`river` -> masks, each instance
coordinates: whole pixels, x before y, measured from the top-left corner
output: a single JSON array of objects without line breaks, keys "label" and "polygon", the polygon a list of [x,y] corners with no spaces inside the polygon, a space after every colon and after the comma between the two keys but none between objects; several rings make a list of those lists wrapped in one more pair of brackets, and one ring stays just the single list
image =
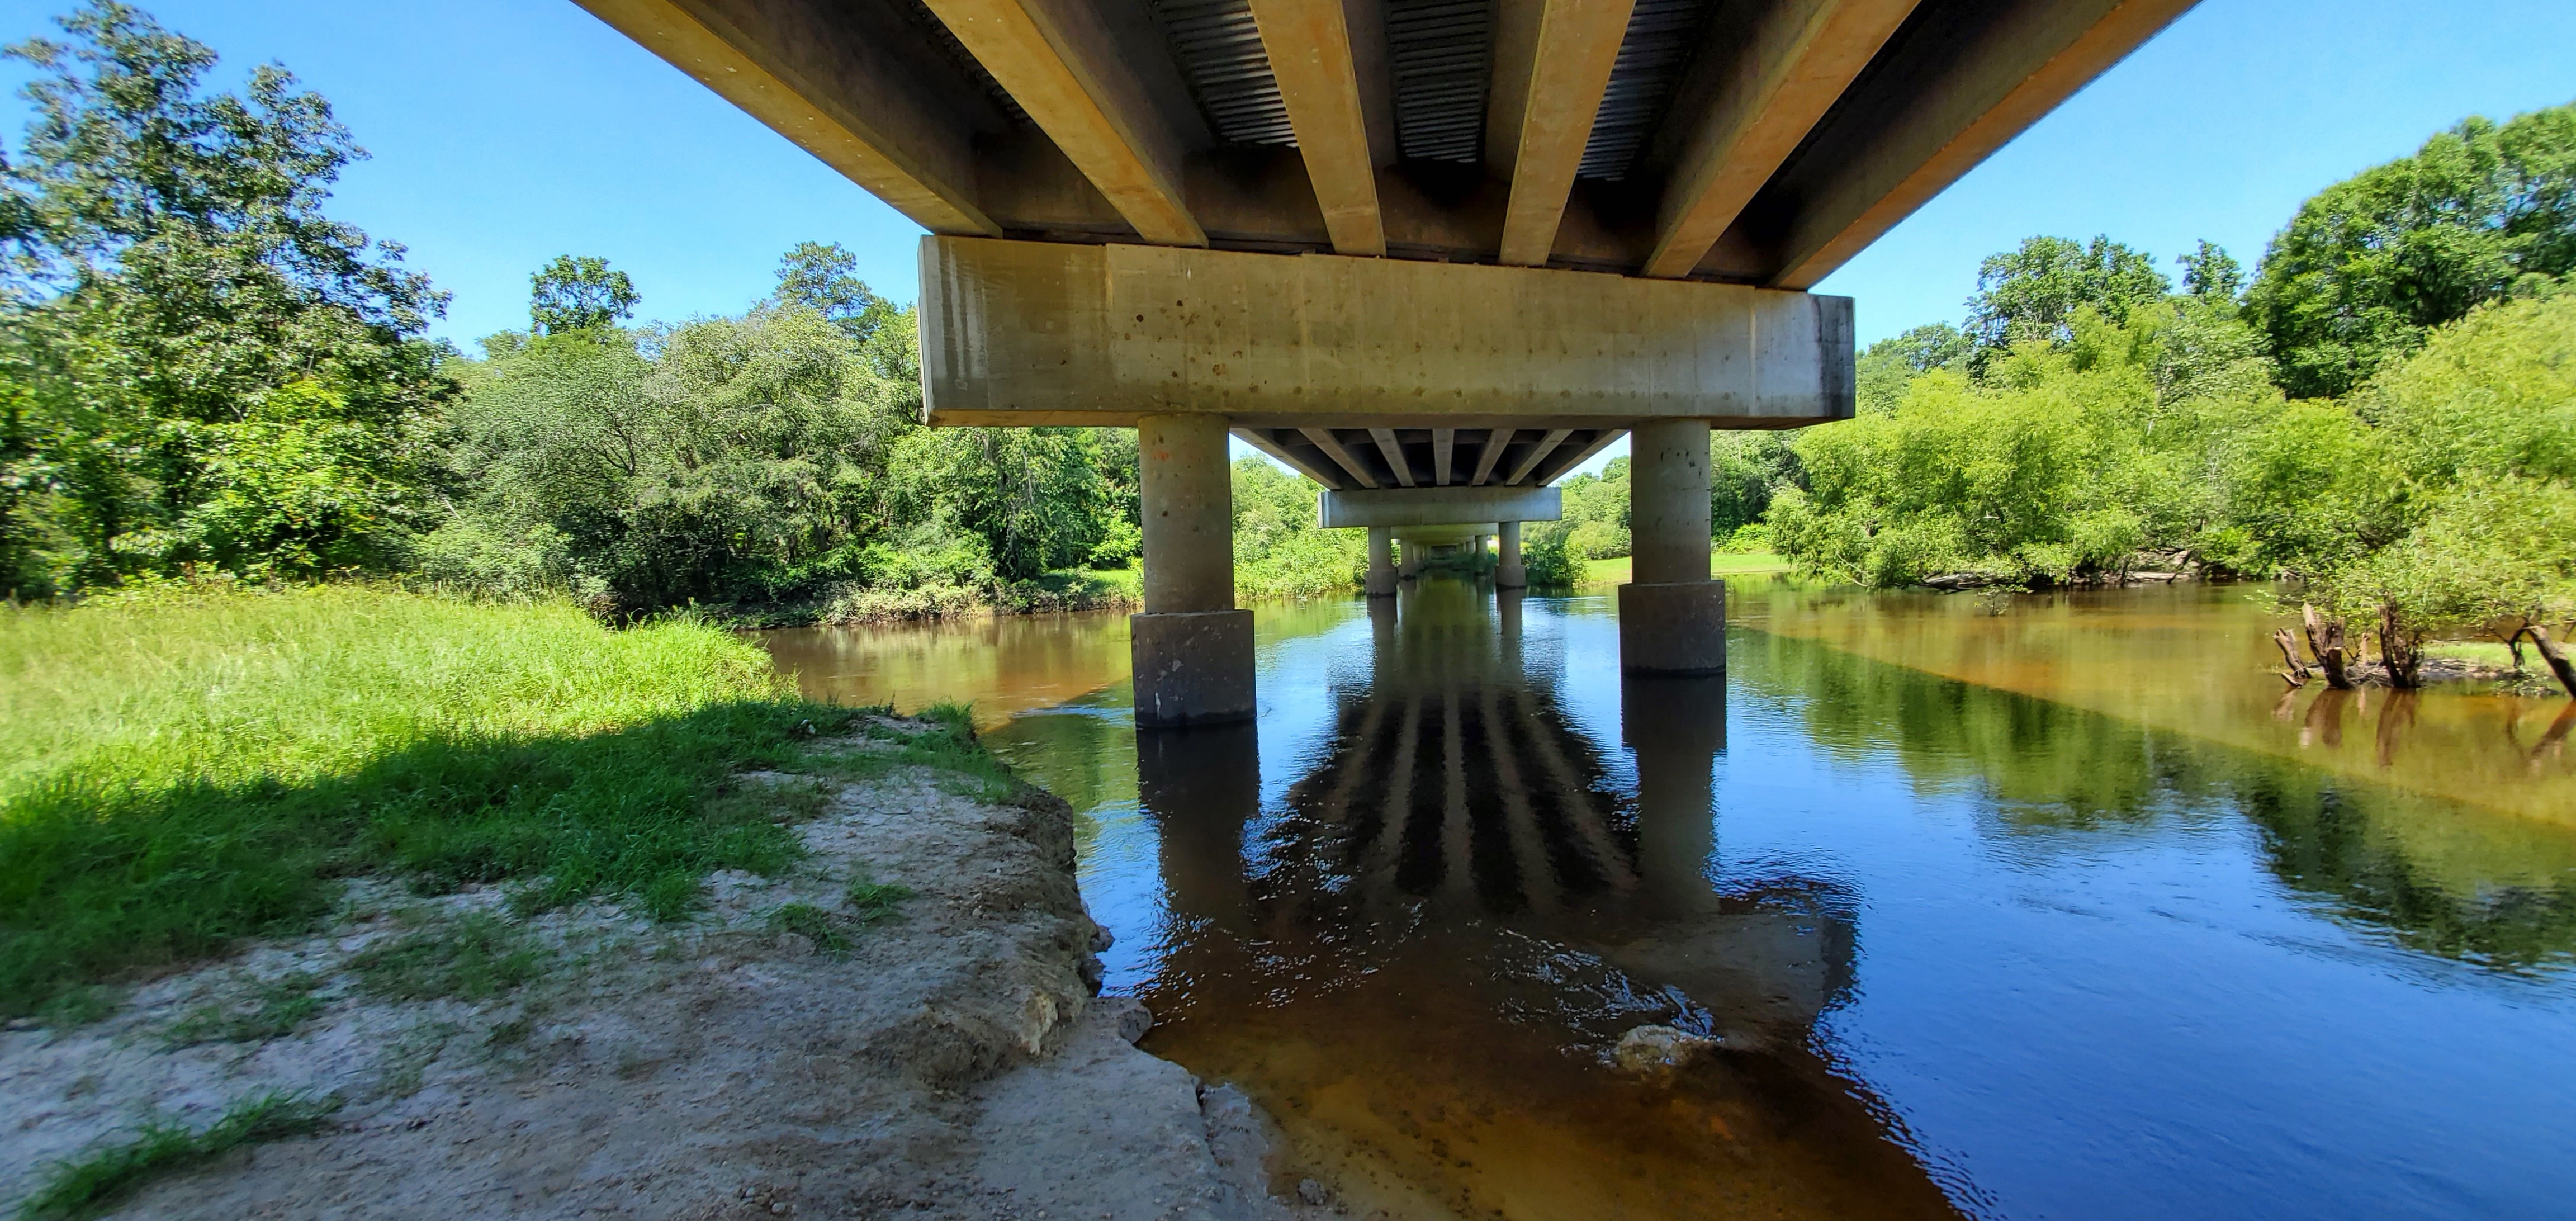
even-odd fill
[{"label": "river", "polygon": [[[1077,808],[1086,901],[1115,934],[1108,984],[1154,1009],[1147,1049],[1251,1092],[1282,1123],[1294,1163],[1338,1184],[1348,1204],[1418,1217],[2463,1217],[2576,1215],[2576,717],[2566,700],[2464,692],[2282,692],[2264,590],[2217,585],[2001,598],[1832,590],[1732,579],[1726,678],[1621,682],[1611,599],[1524,597],[1439,578],[1373,607],[1357,599],[1258,607],[1260,719],[1241,728],[1137,735],[1128,712],[1124,617],[1083,615],[768,634],[770,649],[812,695],[855,703],[969,702],[996,751]],[[1717,1039],[1719,1051],[1668,1075],[1621,1072],[1613,1049],[1641,1024]]]}]

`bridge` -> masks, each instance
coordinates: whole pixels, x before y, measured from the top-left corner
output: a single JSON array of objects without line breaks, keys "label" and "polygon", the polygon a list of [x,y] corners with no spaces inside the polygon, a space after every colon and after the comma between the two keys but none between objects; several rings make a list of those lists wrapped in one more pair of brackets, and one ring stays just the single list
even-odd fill
[{"label": "bridge", "polygon": [[1111,425],[1139,429],[1145,609],[1132,620],[1137,720],[1146,725],[1240,720],[1253,712],[1251,615],[1233,604],[1227,436],[1239,437],[1323,486],[1323,525],[1371,530],[1369,593],[1397,588],[1389,537],[1501,540],[1500,582],[1519,580],[1518,522],[1554,517],[1552,482],[1624,434],[1631,438],[1633,582],[1619,588],[1622,667],[1644,675],[1722,672],[1724,585],[1710,578],[1709,430],[1796,427],[1850,417],[1854,402],[1853,303],[1812,286],[2187,9],[2193,0],[578,0],[586,8],[922,225],[920,321],[926,418],[931,425]]}]

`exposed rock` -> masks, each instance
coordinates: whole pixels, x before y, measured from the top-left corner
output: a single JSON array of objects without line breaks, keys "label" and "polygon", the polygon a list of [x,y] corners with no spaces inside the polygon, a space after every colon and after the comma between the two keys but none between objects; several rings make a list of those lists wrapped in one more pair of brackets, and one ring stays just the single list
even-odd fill
[{"label": "exposed rock", "polygon": [[1641,1025],[1626,1032],[1616,1046],[1612,1057],[1622,1071],[1640,1075],[1653,1075],[1671,1072],[1683,1067],[1719,1046],[1718,1040],[1684,1032],[1673,1027],[1660,1025]]}]

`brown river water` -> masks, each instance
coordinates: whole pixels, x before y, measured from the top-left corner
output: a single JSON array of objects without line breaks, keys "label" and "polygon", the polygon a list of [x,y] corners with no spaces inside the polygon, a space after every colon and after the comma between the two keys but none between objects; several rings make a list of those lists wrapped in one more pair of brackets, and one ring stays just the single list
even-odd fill
[{"label": "brown river water", "polygon": [[[1085,897],[1116,936],[1108,981],[1158,1014],[1147,1048],[1258,1097],[1284,1127],[1295,1172],[1337,1183],[1347,1203],[1407,1217],[2576,1216],[2576,763],[2569,701],[2474,690],[2282,692],[2264,589],[2197,586],[2000,599],[1830,590],[1741,577],[1730,582],[1730,673],[1720,680],[1621,680],[1608,597],[1532,598],[1439,578],[1375,607],[1357,599],[1256,608],[1261,716],[1247,727],[1138,734],[1128,713],[1125,618],[1089,615],[769,633],[764,640],[811,694],[852,703],[969,702],[994,749],[1078,809]],[[1614,1049],[1641,1024],[1715,1039],[1718,1050],[1673,1073],[1623,1072]]]}]

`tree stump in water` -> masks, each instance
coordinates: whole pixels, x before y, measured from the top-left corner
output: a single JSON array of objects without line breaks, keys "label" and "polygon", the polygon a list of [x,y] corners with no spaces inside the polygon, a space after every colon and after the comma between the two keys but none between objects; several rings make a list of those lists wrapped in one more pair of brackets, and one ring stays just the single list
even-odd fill
[{"label": "tree stump in water", "polygon": [[2404,627],[2393,604],[2383,602],[2380,607],[2379,637],[2382,662],[2392,687],[2411,690],[2421,687],[2420,671],[2423,659],[2422,646],[2423,630]]},{"label": "tree stump in water", "polygon": [[2344,624],[2341,619],[2323,620],[2311,605],[2302,603],[2303,627],[2307,643],[2319,669],[2323,671],[2330,688],[2350,691],[2354,686],[2347,669],[2349,656]]},{"label": "tree stump in water", "polygon": [[2282,676],[2291,688],[2303,687],[2310,675],[2309,667],[2298,658],[2293,637],[2287,628],[2277,629],[2273,635],[2274,642],[2284,657],[2286,668]]}]

